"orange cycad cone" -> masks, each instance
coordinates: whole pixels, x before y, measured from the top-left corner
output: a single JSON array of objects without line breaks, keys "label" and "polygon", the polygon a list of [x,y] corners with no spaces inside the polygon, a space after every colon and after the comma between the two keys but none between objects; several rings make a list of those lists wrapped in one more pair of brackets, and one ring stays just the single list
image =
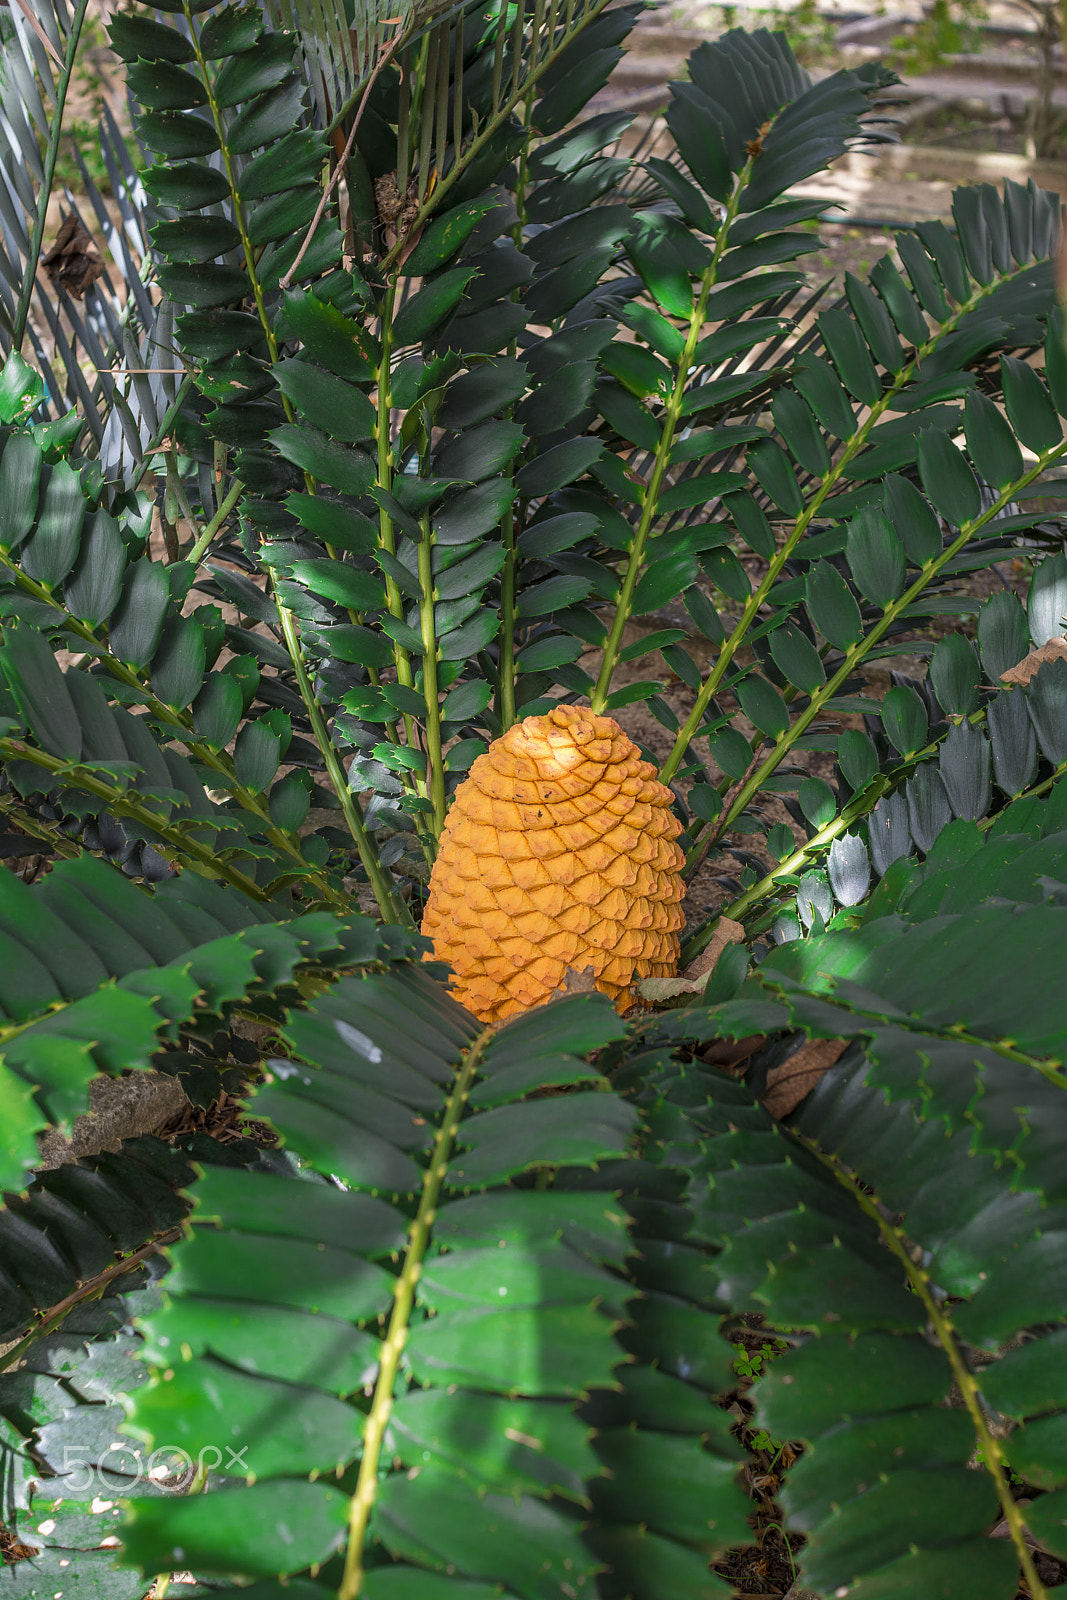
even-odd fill
[{"label": "orange cycad cone", "polygon": [[432,941],[435,958],[449,962],[456,974],[452,992],[480,1021],[495,1022],[547,1000],[562,985],[567,969],[593,972],[596,984],[624,1010],[632,1001],[631,986],[640,977],[673,975],[678,962],[684,854],[675,841],[682,828],[670,809],[672,796],[615,721],[579,707],[561,705],[514,726],[475,761],[448,814],[432,874],[422,930]]}]

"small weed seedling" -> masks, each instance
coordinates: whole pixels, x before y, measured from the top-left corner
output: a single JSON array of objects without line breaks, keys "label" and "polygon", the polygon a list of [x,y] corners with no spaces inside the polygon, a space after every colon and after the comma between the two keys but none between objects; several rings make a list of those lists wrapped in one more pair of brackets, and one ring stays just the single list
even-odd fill
[{"label": "small weed seedling", "polygon": [[743,1379],[754,1379],[762,1375],[765,1363],[772,1360],[789,1347],[786,1341],[776,1339],[772,1342],[766,1341],[761,1345],[758,1351],[750,1351],[740,1344],[735,1344],[736,1359],[733,1364],[734,1372]]}]

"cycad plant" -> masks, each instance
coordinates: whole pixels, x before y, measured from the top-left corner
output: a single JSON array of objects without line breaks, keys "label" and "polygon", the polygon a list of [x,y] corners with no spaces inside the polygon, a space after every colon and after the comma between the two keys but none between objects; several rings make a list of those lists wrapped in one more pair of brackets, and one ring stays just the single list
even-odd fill
[{"label": "cycad plant", "polygon": [[[953,225],[921,225],[863,279],[808,295],[793,262],[815,246],[820,203],[789,191],[878,130],[879,68],[809,80],[779,34],[732,32],[697,49],[667,111],[668,151],[627,145],[625,115],[585,110],[616,64],[638,7],[555,1],[368,13],[173,2],[112,19],[147,166],[115,186],[151,246],[105,359],[133,369],[125,396],[88,387],[73,344],[64,366],[84,409],[64,419],[27,358],[40,233],[7,225],[10,352],[0,385],[0,740],[7,849],[53,862],[37,884],[2,878],[0,1337],[14,1340],[0,1384],[0,1517],[24,1554],[2,1572],[9,1594],[143,1595],[147,1575],[193,1596],[256,1582],[256,1600],[356,1599],[696,1598],[730,1591],[712,1565],[750,1539],[731,1396],[737,1318],[757,1311],[790,1347],[760,1387],[756,1423],[805,1447],[783,1500],[811,1586],[864,1600],[942,1593],[1010,1600],[1019,1574],[1043,1593],[1011,1476],[1027,1485],[1029,1533],[1065,1556],[1063,1529],[1062,1010],[1056,998],[1065,841],[1067,565],[1057,524],[1018,506],[1066,452],[1067,364],[1048,260],[1058,241],[1057,197],[1011,184],[958,192]],[[690,876],[716,851],[727,902],[687,930],[683,966],[732,920],[746,935],[668,1008],[619,1016],[604,995],[579,994],[487,1026],[459,1007],[416,931],[454,793],[487,745],[565,701],[607,718],[643,701],[664,732],[646,778]],[[148,1138],[31,1176],[43,1128],[71,1124],[97,1077],[150,1067],[177,1076],[195,1103],[240,1093],[280,1146]],[[843,1045],[799,1111],[767,1090],[804,1068],[803,1035]],[[971,575],[1018,556],[1034,565],[1026,610],[1010,588],[977,602]],[[904,651],[931,664],[875,699],[866,673]],[[628,667],[647,657],[688,691],[688,710]],[[977,627],[916,643],[916,628],[977,612]],[[808,772],[811,752],[835,758],[834,783]],[[68,74],[78,18],[56,36]],[[750,1060],[748,1082],[707,1055]],[[31,205],[45,217],[51,154]]]}]

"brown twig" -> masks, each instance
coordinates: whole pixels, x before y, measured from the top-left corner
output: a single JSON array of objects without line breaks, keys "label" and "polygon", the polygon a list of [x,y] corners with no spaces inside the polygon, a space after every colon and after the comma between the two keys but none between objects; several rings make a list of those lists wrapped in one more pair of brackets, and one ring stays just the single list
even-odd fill
[{"label": "brown twig", "polygon": [[303,241],[290,269],[279,281],[279,287],[284,290],[288,288],[312,242],[315,233],[350,155],[362,116],[369,100],[370,93],[379,74],[392,58],[404,37],[401,29],[388,44],[369,75],[341,156],[325,188],[309,225]]},{"label": "brown twig", "polygon": [[59,1325],[76,1306],[101,1294],[111,1281],[128,1273],[150,1255],[183,1236],[181,1226],[169,1230],[87,1281],[43,1315],[27,1335],[5,1353],[0,1371],[6,1371],[15,1366],[27,1349],[41,1337]]}]

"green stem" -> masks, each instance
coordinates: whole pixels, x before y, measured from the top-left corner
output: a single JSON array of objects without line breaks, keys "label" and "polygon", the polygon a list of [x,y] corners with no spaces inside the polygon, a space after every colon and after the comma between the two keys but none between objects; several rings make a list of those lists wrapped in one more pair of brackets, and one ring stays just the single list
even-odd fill
[{"label": "green stem", "polygon": [[[201,82],[204,86],[229,188],[234,221],[240,236],[247,274],[272,363],[278,360],[278,346],[271,320],[267,312],[264,294],[255,267],[255,252],[249,236],[243,202],[240,195],[230,150],[207,59],[201,49],[198,30],[188,0],[182,0],[182,9],[187,23]],[[294,419],[285,396],[280,396],[290,421]]]},{"label": "green stem", "polygon": [[214,438],[213,443],[213,455],[212,490],[216,511],[219,507],[219,500],[220,486],[226,473],[228,454],[228,447],[220,438]]},{"label": "green stem", "polygon": [[[241,808],[259,820],[269,842],[306,868],[306,863],[297,843],[271,822],[268,805],[260,794],[237,782],[232,758],[223,751],[216,751],[195,736],[189,715],[178,711],[155,696],[139,674],[118,660],[99,639],[95,630],[70,615],[48,587],[27,576],[6,553],[0,551],[0,565],[6,568],[20,589],[35,601],[52,606],[62,617],[64,629],[91,647],[92,653],[118,682],[137,691],[153,719],[169,729],[201,763],[219,774]],[[313,872],[307,876],[324,900],[342,909],[348,906],[347,898],[332,887],[324,874]]]},{"label": "green stem", "polygon": [[515,530],[515,511],[512,505],[505,514],[502,524],[502,536],[505,556],[500,579],[500,602],[501,626],[499,660],[499,686],[497,696],[497,713],[499,717],[502,735],[516,722],[516,650],[517,552]]},{"label": "green stem", "polygon": [[779,738],[770,754],[741,788],[732,803],[726,825],[740,814],[807,728],[852,674],[865,654],[878,643],[898,617],[919,599],[942,567],[954,558],[970,539],[1043,471],[1049,462],[1067,453],[1067,439],[1042,455],[1034,467],[1021,478],[1004,490],[987,510],[964,525],[955,540],[943,550],[940,556],[926,563],[913,583],[900,597],[889,605],[867,635],[845,651],[841,666],[811,697],[808,706]]},{"label": "green stem", "polygon": [[[882,795],[895,788],[899,782],[936,751],[940,742],[936,740],[888,774],[881,774],[846,806],[841,815],[827,824],[776,867],[690,937],[683,946],[680,962],[682,966],[707,946],[720,913],[742,921],[757,904],[769,897],[782,882],[820,854],[834,839],[870,812]],[[1015,796],[1014,800],[1041,797],[1067,774],[1067,760],[1046,778]],[[983,831],[991,827],[1001,813],[994,813],[978,820],[976,825]],[[982,718],[979,713],[967,719],[973,723]]]},{"label": "green stem", "polygon": [[701,288],[690,317],[690,328],[678,363],[674,387],[666,406],[650,478],[643,500],[641,515],[631,546],[612,625],[605,646],[598,678],[590,698],[591,709],[598,714],[605,710],[625,628],[631,613],[633,597],[643,561],[646,542],[658,515],[658,504],[663,481],[668,469],[695,351],[703,330],[710,293],[715,284],[720,262],[727,245],[730,227],[738,212],[742,193],[749,180],[755,157],[750,156],[738,176],[716,236],[711,260],[702,277]]},{"label": "green stem", "polygon": [[420,67],[419,76],[423,91],[418,122],[417,149],[419,158],[416,171],[417,199],[420,204],[427,197],[432,157],[432,139],[440,47],[440,26],[436,26],[427,34],[425,61]]},{"label": "green stem", "polygon": [[[267,901],[270,897],[254,880],[182,828],[176,827],[148,804],[131,797],[128,791],[106,783],[95,777],[86,765],[61,759],[16,740],[0,737],[0,757],[8,761],[17,760],[27,761],[55,775],[66,777],[80,789],[98,798],[114,813],[138,823],[148,831],[159,835],[161,843],[153,845],[171,864],[186,865],[207,878],[222,878],[256,900]],[[206,826],[208,819],[188,819],[196,825]]]},{"label": "green stem", "polygon": [[44,847],[40,854],[65,859],[74,859],[85,853],[78,842],[57,831],[54,823],[47,822],[37,816],[26,806],[20,803],[17,794],[12,790],[5,794],[0,794],[0,814],[6,821],[32,839],[41,843]]},{"label": "green stem", "polygon": [[100,1297],[111,1283],[135,1269],[148,1257],[181,1238],[183,1229],[172,1228],[81,1285],[44,1315],[24,1338],[5,1352],[0,1360],[0,1371],[12,1371],[40,1339],[58,1328],[70,1313],[81,1305]]},{"label": "green stem", "polygon": [[[969,1031],[964,1025],[936,1026],[919,1017],[903,1016],[893,1019],[893,1028],[914,1033],[922,1038],[935,1038],[962,1043],[976,1049],[992,1051],[1003,1057],[1038,1073],[1057,1088],[1067,1091],[1067,1079],[1062,1070],[1064,1062],[1061,1057],[1037,1055],[1018,1049],[1011,1040],[986,1038]],[[839,1011],[843,1019],[870,1018],[872,1034],[885,1026],[887,1018],[877,1010],[868,1010],[851,999],[847,1001],[839,1000],[832,991],[820,995],[820,1002]],[[761,974],[760,985],[765,992],[788,1006],[791,994],[781,988],[773,972]]]},{"label": "green stem", "polygon": [[326,726],[320,706],[304,662],[292,615],[287,608],[279,607],[284,637],[293,664],[299,691],[330,781],[338,800],[384,921],[412,925],[410,910],[394,888],[390,877],[380,863],[373,841],[364,824],[358,802],[349,785],[347,776]]},{"label": "green stem", "polygon": [[434,579],[432,567],[433,534],[428,513],[420,519],[421,535],[418,553],[418,572],[420,587],[420,619],[423,648],[422,666],[423,694],[426,707],[426,728],[427,790],[434,809],[434,833],[439,838],[444,826],[446,806],[446,792],[437,665],[437,644],[434,613]]},{"label": "green stem", "polygon": [[171,527],[175,530],[173,539],[167,542],[168,560],[175,561],[179,559],[176,534],[178,518],[182,516],[195,539],[197,528],[197,518],[193,511],[177,468],[177,453],[172,445],[164,450],[165,472],[165,493],[162,514],[165,537]]},{"label": "green stem", "polygon": [[[846,467],[867,445],[871,432],[905,387],[912,381],[923,360],[984,300],[1026,269],[979,288],[922,346],[916,348],[912,360],[904,366],[867,415],[796,520],[792,532],[769,563],[767,573],[747,601],[732,634],[722,646],[716,664],[697,697],[692,712],[676,736],[674,747],[659,773],[661,781],[668,784],[675,775],[711,701],[739,648],[744,644],[753,621],[809,525],[840,480]],[[789,749],[796,734],[789,733],[788,742],[774,758],[775,767]],[[1003,495],[997,504],[1007,503]],[[1023,482],[1031,481],[1032,473]]]},{"label": "green stem", "polygon": [[[305,708],[330,781],[385,920],[411,924],[410,913],[382,868],[328,731],[304,663],[294,616],[276,592],[274,596],[283,633]],[[204,82],[232,196],[235,223],[238,228],[245,257],[245,265],[272,364],[278,360],[278,343],[266,307],[263,289],[253,265],[255,259],[218,105],[187,0],[182,0],[201,76]],[[286,416],[291,422],[295,416],[286,396],[280,396]],[[198,549],[207,537],[207,529],[193,549]],[[309,493],[314,491],[313,480],[308,479]]]},{"label": "green stem", "polygon": [[44,157],[43,176],[21,284],[19,298],[14,317],[10,349],[20,353],[25,337],[30,305],[40,259],[49,203],[54,182],[60,142],[64,131],[63,115],[89,0],[79,0],[73,16],[64,54],[64,67],[56,90],[47,146]]},{"label": "green stem", "polygon": [[[272,575],[272,587],[285,641],[309,719],[332,785],[385,920],[410,921],[402,901],[395,898],[381,868],[329,735],[304,665],[293,614],[277,594]],[[272,364],[278,361],[278,344],[265,301],[263,289],[254,266],[255,258],[226,136],[207,63],[201,49],[188,0],[183,0],[183,10],[187,19],[201,79],[204,83],[231,193],[234,218],[241,240],[247,273]],[[219,525],[223,507],[195,544],[192,553],[199,560]],[[280,395],[284,411],[290,423],[295,419],[288,397]],[[314,492],[314,482],[305,474],[309,492]]]},{"label": "green stem", "polygon": [[[530,69],[525,80],[518,87],[509,90],[502,105],[487,118],[462,154],[458,154],[451,169],[442,177],[439,173],[437,183],[422,203],[408,230],[396,243],[379,264],[383,273],[391,267],[403,249],[407,239],[423,226],[430,215],[465,173],[493,136],[508,120],[522,94],[535,87],[547,70],[574,41],[581,31],[607,8],[612,0],[593,0],[574,31],[565,26],[559,45],[549,47],[543,59]],[[506,8],[502,8],[500,28],[506,27]]]},{"label": "green stem", "polygon": [[[397,291],[397,280],[395,275],[388,281],[380,315],[381,331],[381,351],[376,380],[377,400],[376,438],[378,487],[391,494],[393,473],[390,422],[392,405],[391,384],[391,368],[394,310]],[[396,557],[396,537],[392,519],[384,508],[379,508],[379,544],[389,556]],[[404,600],[396,581],[389,573],[384,573],[387,605],[390,615],[399,620],[404,620]],[[409,655],[403,646],[393,641],[393,650],[398,682],[403,686],[412,687],[414,680]],[[409,746],[413,745],[411,720],[405,715],[405,729]]]},{"label": "green stem", "polygon": [[142,458],[146,472],[151,458],[159,451],[170,429],[180,412],[181,408],[193,387],[193,374],[186,373],[174,398],[163,417],[155,434],[145,448]]},{"label": "green stem", "polygon": [[[393,343],[393,318],[398,285],[395,274],[387,283],[380,315],[380,335],[381,353],[376,377],[377,415],[375,432],[377,457],[377,484],[391,494],[393,478],[392,444],[390,430],[392,404],[391,383],[391,366]],[[413,689],[415,681],[409,651],[394,639],[392,645],[398,685]],[[404,597],[394,578],[383,569],[387,608],[390,615],[400,621],[404,620]],[[394,522],[384,507],[379,507],[379,545],[384,552],[395,558],[397,553]],[[427,831],[424,820],[416,816],[416,828],[427,862],[432,866],[437,844],[432,830]],[[410,784],[416,796],[423,799],[429,798],[427,783],[405,769],[400,781]],[[414,721],[409,713],[403,712],[404,743],[411,749],[417,748]]]},{"label": "green stem", "polygon": [[[1062,777],[1067,776],[1067,760],[1056,767],[1052,774],[1040,782],[1022,791],[1014,797],[1011,803],[1030,798],[1038,798],[1051,789]],[[983,831],[989,828],[997,819],[998,813],[978,820],[977,826]]]},{"label": "green stem", "polygon": [[1062,1090],[1067,1090],[1067,1079],[1061,1071],[1065,1060],[1061,1057],[1038,1057],[1020,1050],[1009,1040],[989,1040],[971,1032],[961,1024],[950,1026],[943,1030],[944,1036],[976,1048],[990,1049],[1010,1060],[1038,1072],[1049,1082]]},{"label": "green stem", "polygon": [[[205,89],[229,188],[234,223],[238,230],[244,256],[244,265],[272,365],[278,361],[278,344],[271,318],[267,310],[264,292],[256,270],[256,252],[249,235],[244,205],[239,189],[220,108],[217,101],[207,59],[203,54],[188,0],[182,0],[182,7],[187,22],[201,81]],[[287,422],[293,423],[296,415],[286,394],[277,391]],[[304,476],[309,494],[315,492],[314,479],[306,471]]]},{"label": "green stem", "polygon": [[411,115],[411,52],[409,48],[402,52],[399,63],[397,130],[396,176],[398,194],[406,194],[409,180]]},{"label": "green stem", "polygon": [[348,1539],[343,1576],[336,1600],[357,1600],[362,1588],[367,1528],[378,1490],[384,1435],[391,1415],[400,1362],[407,1339],[416,1290],[458,1130],[483,1051],[494,1035],[487,1029],[470,1048],[458,1072],[425,1172],[419,1206],[409,1231],[409,1243],[395,1287],[388,1332],[380,1350],[378,1375],[363,1434],[363,1449],[356,1489],[351,1500]]},{"label": "green stem", "polygon": [[950,1308],[940,1303],[933,1291],[930,1277],[915,1261],[904,1230],[888,1222],[877,1203],[851,1174],[845,1171],[813,1141],[791,1130],[791,1136],[826,1168],[857,1205],[876,1224],[883,1243],[897,1259],[914,1294],[922,1303],[927,1319],[947,1359],[970,1419],[987,1469],[990,1473],[1021,1569],[1033,1600],[1048,1600],[1047,1592],[1039,1577],[1026,1538],[1024,1516],[1012,1494],[1002,1443],[991,1431],[982,1404],[979,1383],[968,1366],[951,1319]]},{"label": "green stem", "polygon": [[216,514],[200,534],[184,558],[195,566],[201,561],[243,493],[246,486],[239,480],[234,480],[230,489],[218,507]]},{"label": "green stem", "polygon": [[[517,537],[525,518],[525,510],[512,502],[500,523],[505,559],[500,574],[500,620],[499,679],[496,700],[496,712],[500,722],[500,733],[504,733],[516,722],[516,655],[518,564]],[[531,147],[530,126],[533,98],[532,88],[523,100],[523,121],[528,135],[520,153],[514,196],[517,218],[511,233],[513,242],[520,250],[527,218],[526,200],[529,177],[529,160]],[[509,356],[514,359],[518,352],[517,339],[509,344]],[[509,297],[517,304],[521,291],[515,288]],[[513,404],[506,414],[514,416]],[[553,19],[556,4],[553,0]]]},{"label": "green stem", "polygon": [[[494,51],[491,102],[495,106],[500,102],[503,80],[503,67],[506,36],[506,7],[499,5],[497,15],[497,25],[494,37]],[[478,128],[477,112],[474,113],[476,132]]]},{"label": "green stem", "polygon": [[752,908],[776,889],[784,878],[798,871],[805,862],[825,849],[854,823],[868,814],[877,800],[891,786],[885,775],[880,775],[837,816],[818,830],[811,838],[780,862],[778,866],[728,906],[715,913],[704,926],[692,934],[683,945],[680,957],[681,970],[706,947],[721,915],[740,922]]}]

